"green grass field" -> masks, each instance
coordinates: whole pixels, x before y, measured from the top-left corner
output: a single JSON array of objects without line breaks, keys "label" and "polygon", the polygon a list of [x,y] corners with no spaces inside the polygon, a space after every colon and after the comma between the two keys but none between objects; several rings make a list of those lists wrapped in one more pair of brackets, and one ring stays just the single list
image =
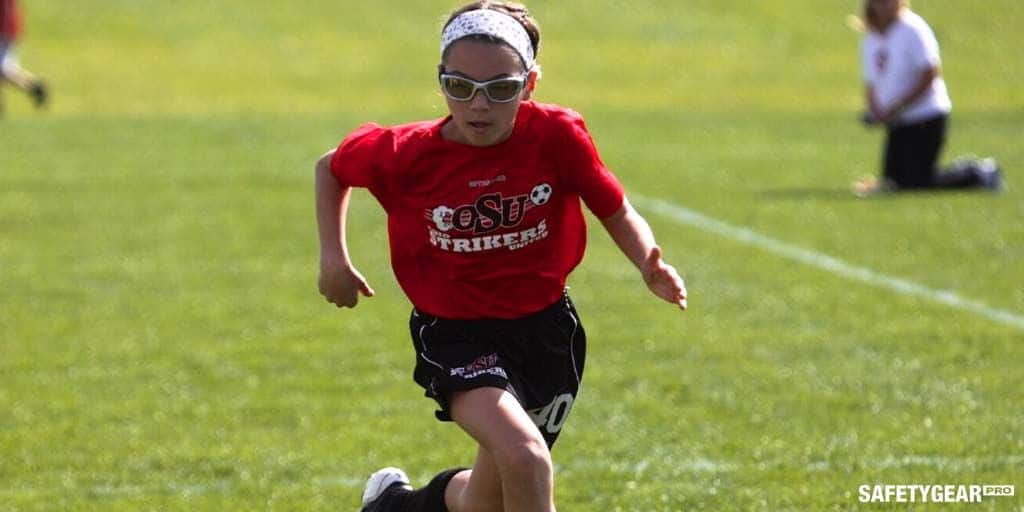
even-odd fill
[{"label": "green grass field", "polygon": [[[788,510],[1024,510],[1024,330],[969,310],[853,280],[651,211],[651,199],[667,201],[778,241],[1024,317],[1024,4],[1016,0],[916,0],[913,5],[936,28],[955,109],[944,160],[966,153],[998,156],[1009,182],[1005,194],[945,193],[857,201],[847,192],[850,181],[876,172],[881,135],[854,122],[861,103],[857,36],[843,22],[859,1],[716,0],[531,2],[543,29],[541,99],[582,111],[606,161],[634,197],[688,283],[690,310],[683,315],[648,295],[636,273],[602,230],[593,228],[587,257],[570,282],[588,330],[590,348],[583,392],[555,450],[557,503],[563,511]],[[406,325],[409,306],[390,273],[383,213],[366,192],[356,194],[350,236],[357,264],[379,293],[353,310],[338,311],[319,297],[311,175],[315,159],[363,121],[395,123],[444,115],[434,76],[439,26],[454,1],[296,2],[102,0],[24,1],[29,29],[20,52],[23,64],[51,80],[54,104],[43,114],[5,86],[6,115],[0,122],[0,510],[356,510],[365,476],[382,465],[400,465],[421,485],[439,469],[471,463],[472,445],[455,426],[434,421],[433,408],[410,378],[414,360]],[[857,502],[859,484],[1016,484],[1018,496],[959,506],[868,505]]]}]

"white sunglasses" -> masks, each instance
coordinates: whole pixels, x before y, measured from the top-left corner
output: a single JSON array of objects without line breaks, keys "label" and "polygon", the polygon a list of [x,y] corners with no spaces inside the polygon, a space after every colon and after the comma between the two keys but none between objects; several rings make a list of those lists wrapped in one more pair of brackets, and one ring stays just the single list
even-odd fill
[{"label": "white sunglasses", "polygon": [[463,102],[471,100],[479,90],[483,90],[486,96],[491,102],[500,103],[507,103],[515,100],[523,89],[527,80],[528,74],[512,77],[495,79],[483,82],[479,82],[463,77],[451,74],[441,73],[439,79],[442,89],[447,96],[453,100]]}]

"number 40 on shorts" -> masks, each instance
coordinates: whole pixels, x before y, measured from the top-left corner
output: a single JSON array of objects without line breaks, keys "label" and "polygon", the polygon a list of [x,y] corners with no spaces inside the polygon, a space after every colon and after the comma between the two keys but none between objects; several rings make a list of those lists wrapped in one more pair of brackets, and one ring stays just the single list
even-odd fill
[{"label": "number 40 on shorts", "polygon": [[537,427],[551,434],[555,434],[559,432],[568,416],[574,401],[573,395],[566,393],[557,396],[547,405],[541,408],[533,409],[527,411]]}]

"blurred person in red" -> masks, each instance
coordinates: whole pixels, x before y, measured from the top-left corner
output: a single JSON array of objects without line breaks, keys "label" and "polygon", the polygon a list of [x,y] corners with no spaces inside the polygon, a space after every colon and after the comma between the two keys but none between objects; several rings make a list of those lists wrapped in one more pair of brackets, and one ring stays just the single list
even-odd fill
[{"label": "blurred person in red", "polygon": [[[46,104],[48,94],[46,84],[32,73],[21,67],[15,51],[15,46],[22,31],[22,17],[15,0],[0,0],[0,89],[6,81],[26,92],[32,99],[37,108]],[[2,112],[2,97],[0,97],[0,112]]]}]

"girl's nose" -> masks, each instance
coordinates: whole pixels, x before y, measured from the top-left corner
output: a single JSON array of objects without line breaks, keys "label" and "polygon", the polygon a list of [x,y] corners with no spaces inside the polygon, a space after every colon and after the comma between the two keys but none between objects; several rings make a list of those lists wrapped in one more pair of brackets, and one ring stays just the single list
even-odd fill
[{"label": "girl's nose", "polygon": [[489,109],[490,105],[490,100],[486,95],[485,91],[481,89],[482,90],[478,90],[470,100],[470,107],[477,110]]}]

